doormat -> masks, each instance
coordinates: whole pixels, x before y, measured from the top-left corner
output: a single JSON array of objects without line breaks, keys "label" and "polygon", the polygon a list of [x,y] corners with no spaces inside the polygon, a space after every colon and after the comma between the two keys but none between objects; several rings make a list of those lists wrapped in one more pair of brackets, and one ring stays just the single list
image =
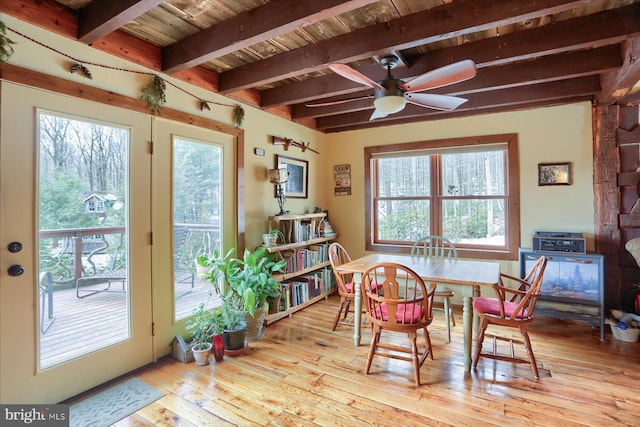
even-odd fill
[{"label": "doormat", "polygon": [[113,385],[76,403],[70,405],[69,411],[70,427],[105,427],[111,425],[153,402],[166,394],[137,378],[131,378],[122,382]]}]

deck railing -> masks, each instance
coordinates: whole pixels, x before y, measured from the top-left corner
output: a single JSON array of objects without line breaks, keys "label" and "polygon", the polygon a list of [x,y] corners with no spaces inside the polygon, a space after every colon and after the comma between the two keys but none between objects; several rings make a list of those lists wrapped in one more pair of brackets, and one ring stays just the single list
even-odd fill
[{"label": "deck railing", "polygon": [[[80,278],[100,273],[104,270],[116,270],[123,267],[125,257],[126,243],[124,236],[125,227],[93,227],[89,228],[59,229],[55,230],[43,230],[39,231],[40,243],[40,271],[51,271],[55,284],[74,284]],[[176,227],[187,227],[187,234],[184,242],[177,249],[183,265],[196,267],[192,262],[197,256],[205,254],[212,254],[214,249],[220,246],[220,227],[216,224],[175,224]],[[98,255],[109,255],[108,263],[95,261]],[[51,239],[50,244],[41,240]]]}]

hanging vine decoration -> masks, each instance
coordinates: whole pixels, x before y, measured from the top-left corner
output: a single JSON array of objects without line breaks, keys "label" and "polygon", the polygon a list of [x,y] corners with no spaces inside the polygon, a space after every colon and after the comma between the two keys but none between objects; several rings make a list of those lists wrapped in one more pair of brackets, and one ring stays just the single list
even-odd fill
[{"label": "hanging vine decoration", "polygon": [[153,79],[148,85],[143,88],[140,99],[145,100],[148,104],[149,109],[156,114],[161,114],[162,105],[166,103],[166,97],[165,93],[166,89],[166,84],[164,80],[157,75],[154,75]]},{"label": "hanging vine decoration", "polygon": [[244,110],[240,104],[236,104],[234,107],[233,114],[233,121],[236,126],[237,127],[241,127],[244,119],[245,114]]},{"label": "hanging vine decoration", "polygon": [[70,69],[71,74],[72,73],[77,73],[75,72],[80,71],[86,77],[90,79],[92,79],[92,75],[89,69],[83,65],[79,63],[75,63]]},{"label": "hanging vine decoration", "polygon": [[7,37],[6,34],[7,26],[0,20],[0,62],[7,62],[10,57],[14,52],[12,45],[16,43]]},{"label": "hanging vine decoration", "polygon": [[142,93],[140,99],[147,101],[151,110],[155,113],[160,113],[162,105],[166,102],[166,85],[169,85],[198,100],[198,105],[200,110],[210,110],[210,104],[233,108],[233,122],[238,128],[242,125],[244,117],[244,109],[238,104],[234,105],[204,100],[190,92],[169,81],[163,79],[154,73],[127,69],[92,62],[84,61],[73,57],[61,51],[36,40],[20,32],[5,26],[0,20],[0,62],[5,62],[13,52],[13,48],[9,45],[16,43],[3,36],[6,29],[34,43],[52,51],[71,60],[75,63],[69,70],[72,73],[80,71],[87,77],[91,79],[92,77],[87,65],[113,70],[143,75],[152,76],[153,80],[146,86],[142,89]]}]

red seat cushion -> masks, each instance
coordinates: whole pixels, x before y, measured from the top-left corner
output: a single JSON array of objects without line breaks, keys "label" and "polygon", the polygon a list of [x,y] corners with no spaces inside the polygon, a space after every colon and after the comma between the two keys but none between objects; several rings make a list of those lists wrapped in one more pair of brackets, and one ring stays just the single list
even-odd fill
[{"label": "red seat cushion", "polygon": [[[498,299],[494,298],[480,297],[474,298],[473,306],[475,311],[480,313],[489,314],[500,316],[501,314],[500,307],[500,303]],[[514,311],[517,309],[518,303],[506,301],[504,303],[505,316],[512,318],[514,317]],[[527,316],[527,312],[525,308],[524,316]],[[516,317],[523,317],[521,316],[515,316]]]},{"label": "red seat cushion", "polygon": [[[399,305],[396,314],[396,322],[398,323],[409,324],[418,323],[422,316],[423,311],[421,305],[411,303],[409,304]],[[389,316],[387,308],[387,304],[383,302],[380,304],[380,308],[376,309],[375,317],[382,320],[387,321]]]},{"label": "red seat cushion", "polygon": [[[371,285],[371,290],[375,292],[379,290],[380,289],[382,289],[383,285],[375,282],[374,281]],[[349,282],[351,283],[346,283],[345,286],[348,292],[351,293],[355,293],[354,288],[353,282]]]}]

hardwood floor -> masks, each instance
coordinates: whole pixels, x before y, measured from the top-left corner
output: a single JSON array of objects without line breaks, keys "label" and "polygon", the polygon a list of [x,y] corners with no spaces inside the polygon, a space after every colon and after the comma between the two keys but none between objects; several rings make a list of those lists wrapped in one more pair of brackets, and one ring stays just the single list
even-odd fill
[{"label": "hardwood floor", "polygon": [[[331,329],[339,298],[335,295],[270,326],[264,340],[252,343],[245,354],[234,357],[226,356],[222,362],[202,367],[167,358],[133,375],[165,392],[166,396],[119,422],[117,426],[223,426],[227,425],[302,426],[368,426],[372,425],[433,426],[637,426],[640,422],[640,343],[630,343],[614,340],[607,329],[606,342],[599,342],[599,332],[589,325],[549,319],[537,319],[529,329],[541,377],[536,381],[528,365],[480,359],[478,370],[464,375],[462,358],[462,321],[460,309],[455,312],[459,324],[452,329],[452,342],[448,345],[443,317],[437,316],[430,330],[435,360],[427,360],[421,370],[423,386],[414,386],[411,363],[383,358],[374,359],[370,375],[363,374],[370,334],[366,328],[363,333],[363,346],[353,347],[352,328],[341,326],[333,333]],[[392,335],[395,342],[405,341],[405,337]]]}]

